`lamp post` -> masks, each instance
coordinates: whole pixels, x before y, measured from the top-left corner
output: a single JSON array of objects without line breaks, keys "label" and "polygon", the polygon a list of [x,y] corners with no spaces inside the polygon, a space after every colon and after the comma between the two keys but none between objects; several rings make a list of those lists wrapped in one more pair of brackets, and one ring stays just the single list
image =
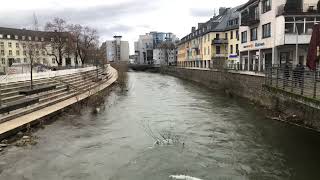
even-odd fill
[{"label": "lamp post", "polygon": [[296,37],[296,55],[295,53],[297,63],[299,63],[298,60],[299,62],[298,57],[298,53],[299,43],[298,45],[299,41],[299,33],[297,25],[297,23],[295,23]]}]

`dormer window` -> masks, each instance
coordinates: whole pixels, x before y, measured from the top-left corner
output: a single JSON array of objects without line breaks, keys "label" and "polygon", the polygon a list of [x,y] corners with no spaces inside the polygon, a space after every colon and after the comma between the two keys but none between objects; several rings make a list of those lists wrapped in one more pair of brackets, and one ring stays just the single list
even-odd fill
[{"label": "dormer window", "polygon": [[35,37],[35,41],[38,41],[39,40],[38,37]]},{"label": "dormer window", "polygon": [[18,39],[18,35],[15,35],[15,39],[17,40]]},{"label": "dormer window", "polygon": [[30,42],[32,40],[31,36],[29,36],[28,39]]},{"label": "dormer window", "polygon": [[0,38],[2,39],[3,38],[3,34],[0,34]]},{"label": "dormer window", "polygon": [[9,35],[7,35],[7,39],[11,39],[11,36]]},{"label": "dormer window", "polygon": [[27,38],[24,36],[22,36],[22,40],[25,40]]},{"label": "dormer window", "polygon": [[44,41],[44,38],[42,36],[41,41]]}]

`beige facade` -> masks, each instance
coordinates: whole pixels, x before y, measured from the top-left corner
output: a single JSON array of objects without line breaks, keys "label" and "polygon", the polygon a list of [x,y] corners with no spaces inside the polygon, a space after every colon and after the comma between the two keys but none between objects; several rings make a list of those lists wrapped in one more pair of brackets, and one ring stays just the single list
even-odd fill
[{"label": "beige facade", "polygon": [[[9,67],[16,65],[29,64],[31,60],[30,61],[31,56],[29,54],[31,46],[32,46],[33,56],[32,54],[33,63],[40,64],[51,67],[58,66],[56,61],[55,56],[50,55],[46,52],[52,52],[49,43],[46,42],[44,36],[41,36],[42,33],[37,33],[33,31],[25,30],[4,28],[0,28],[0,72],[5,73],[7,72]],[[75,59],[73,54],[65,53],[62,58],[62,66],[70,66],[81,65],[81,61],[79,59]],[[40,36],[32,35],[34,34],[39,34]]]}]

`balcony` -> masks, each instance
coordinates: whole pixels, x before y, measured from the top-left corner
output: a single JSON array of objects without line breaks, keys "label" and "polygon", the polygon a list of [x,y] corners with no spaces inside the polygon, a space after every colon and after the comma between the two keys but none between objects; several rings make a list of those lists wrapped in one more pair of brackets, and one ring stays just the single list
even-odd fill
[{"label": "balcony", "polygon": [[228,44],[228,39],[224,39],[216,38],[213,40],[212,41],[212,45],[219,45],[224,44]]},{"label": "balcony", "polygon": [[199,49],[199,45],[200,44],[196,43],[191,45],[192,49]]},{"label": "balcony", "polygon": [[255,15],[244,15],[246,16],[242,16],[241,19],[241,26],[252,26],[260,23],[260,19],[259,16]]},{"label": "balcony", "polygon": [[228,56],[228,54],[214,54],[213,57],[213,59],[218,58],[227,58]]},{"label": "balcony", "polygon": [[296,3],[285,3],[287,4],[283,4],[279,6],[278,7],[277,12],[277,16],[286,15],[306,15],[315,14],[319,14],[320,10],[318,9],[317,8],[317,4],[315,3],[302,3],[304,4]]}]

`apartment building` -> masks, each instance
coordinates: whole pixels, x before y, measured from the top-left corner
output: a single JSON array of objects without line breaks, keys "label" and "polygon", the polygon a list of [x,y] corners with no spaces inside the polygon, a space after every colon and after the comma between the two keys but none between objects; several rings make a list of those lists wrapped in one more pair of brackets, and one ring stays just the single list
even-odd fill
[{"label": "apartment building", "polygon": [[176,51],[176,47],[175,43],[169,41],[165,41],[157,45],[157,46],[153,51],[153,55],[154,65],[159,65],[157,66],[166,65],[176,65],[176,60],[177,62],[176,55],[177,57]]},{"label": "apartment building", "polygon": [[233,63],[239,63],[239,30],[238,32],[239,24],[239,12],[236,10],[240,7],[234,8],[219,8],[219,15],[215,16],[208,21],[204,23],[199,23],[198,28],[192,27],[191,33],[183,38],[182,39],[178,46],[178,65],[182,66],[195,67],[208,68],[213,65],[219,64],[223,65]]},{"label": "apartment building", "polygon": [[238,9],[240,13],[240,36],[241,44],[239,48],[240,52],[240,62],[241,66],[244,70],[257,71],[264,71],[268,67],[275,65],[281,66],[286,63],[288,63],[294,66],[300,62],[305,64],[306,62],[308,47],[312,33],[312,29],[315,24],[320,23],[320,15],[319,10],[316,9],[319,2],[319,0],[250,0],[245,5]]},{"label": "apartment building", "polygon": [[[48,38],[48,32],[38,31],[34,31],[23,29],[16,29],[10,28],[0,27],[0,72],[7,73],[9,67],[13,65],[21,65],[30,63],[30,57],[27,53],[28,49],[28,45],[32,41],[35,45],[36,50],[34,55],[34,63],[41,64],[48,66],[58,66],[55,57],[51,55],[48,55],[46,49],[50,49],[48,47],[44,48],[43,47],[44,44],[48,44],[46,42],[51,41]],[[77,59],[71,54],[65,53],[62,60],[62,66],[74,66],[82,63]]]},{"label": "apartment building", "polygon": [[127,41],[122,41],[122,36],[114,36],[114,40],[109,40],[105,42],[105,46],[106,50],[107,61],[112,62],[121,62],[119,61],[129,62],[129,42]]},{"label": "apartment building", "polygon": [[169,33],[159,32],[154,31],[144,35],[140,35],[138,41],[134,42],[135,47],[135,51],[136,61],[137,64],[154,64],[154,57],[153,53],[155,48],[159,45],[164,42],[169,42],[174,43],[179,39],[173,33]]}]

